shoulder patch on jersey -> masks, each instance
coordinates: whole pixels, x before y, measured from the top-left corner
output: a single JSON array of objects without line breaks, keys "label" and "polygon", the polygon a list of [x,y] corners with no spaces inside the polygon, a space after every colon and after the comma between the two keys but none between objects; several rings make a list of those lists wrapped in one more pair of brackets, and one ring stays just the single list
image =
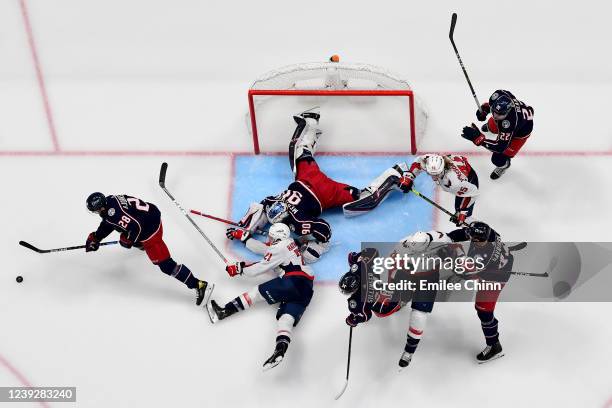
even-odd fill
[{"label": "shoulder patch on jersey", "polygon": [[496,92],[492,94],[490,99],[494,101],[495,100],[499,97],[499,94]]},{"label": "shoulder patch on jersey", "polygon": [[358,265],[356,264],[351,265],[351,269],[350,267],[351,272],[357,272],[358,268]]},{"label": "shoulder patch on jersey", "polygon": [[111,217],[115,215],[115,210],[114,208],[110,208],[108,211],[108,216],[112,216]]},{"label": "shoulder patch on jersey", "polygon": [[357,306],[357,302],[353,299],[352,298],[349,302],[349,308],[352,309],[356,308]]},{"label": "shoulder patch on jersey", "polygon": [[503,120],[502,125],[503,128],[509,128],[510,126],[510,121],[508,120]]}]

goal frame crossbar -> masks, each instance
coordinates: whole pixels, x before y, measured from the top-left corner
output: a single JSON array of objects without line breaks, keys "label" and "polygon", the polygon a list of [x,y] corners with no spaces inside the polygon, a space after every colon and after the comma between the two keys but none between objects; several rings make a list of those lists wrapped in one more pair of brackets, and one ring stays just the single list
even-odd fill
[{"label": "goal frame crossbar", "polygon": [[256,96],[353,96],[357,97],[376,96],[392,96],[407,97],[409,106],[410,134],[409,136],[411,152],[413,155],[417,153],[416,137],[414,92],[410,89],[400,90],[380,90],[376,89],[368,90],[328,90],[288,89],[249,89],[248,94],[249,111],[253,142],[253,149],[255,154],[260,154],[260,150],[256,116],[255,113],[255,104],[254,100]]}]

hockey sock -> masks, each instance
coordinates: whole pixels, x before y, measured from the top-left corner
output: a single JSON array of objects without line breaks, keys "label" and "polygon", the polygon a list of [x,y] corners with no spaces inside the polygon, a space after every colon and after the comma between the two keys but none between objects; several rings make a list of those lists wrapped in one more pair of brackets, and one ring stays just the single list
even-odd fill
[{"label": "hockey sock", "polygon": [[187,287],[191,289],[195,289],[198,283],[198,279],[194,277],[192,273],[189,268],[184,265],[176,263],[172,258],[168,258],[158,264],[159,268],[166,274],[174,277],[178,280],[186,284]]},{"label": "hockey sock", "polygon": [[498,325],[498,320],[494,317],[494,313],[491,311],[487,311],[477,310],[478,317],[481,321],[481,325],[486,342],[487,345],[492,345],[498,342],[499,338]]},{"label": "hockey sock", "polygon": [[410,318],[409,327],[405,349],[406,352],[410,353],[414,353],[423,334],[423,333],[427,318],[427,313],[420,310],[412,309]]},{"label": "hockey sock", "polygon": [[279,317],[277,324],[277,334],[276,341],[277,343],[281,342],[285,342],[289,344],[291,340],[292,329],[295,322],[294,317],[289,314],[285,313]]}]

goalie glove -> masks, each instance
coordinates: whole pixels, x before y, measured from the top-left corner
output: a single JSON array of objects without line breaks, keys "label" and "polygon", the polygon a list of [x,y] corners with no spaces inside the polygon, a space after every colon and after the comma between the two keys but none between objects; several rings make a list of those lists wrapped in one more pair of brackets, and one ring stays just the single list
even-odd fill
[{"label": "goalie glove", "polygon": [[243,229],[237,228],[228,228],[226,231],[226,235],[229,240],[232,240],[237,239],[244,243],[250,238],[251,238],[251,233],[248,231]]},{"label": "goalie glove", "polygon": [[246,266],[245,262],[241,261],[239,262],[234,262],[236,263],[226,265],[226,271],[230,277],[233,277],[237,275],[241,275],[244,267]]},{"label": "goalie glove", "polygon": [[476,146],[480,146],[485,139],[485,137],[481,132],[476,126],[476,125],[472,123],[471,127],[467,127],[467,126],[463,128],[462,137],[473,142]]}]

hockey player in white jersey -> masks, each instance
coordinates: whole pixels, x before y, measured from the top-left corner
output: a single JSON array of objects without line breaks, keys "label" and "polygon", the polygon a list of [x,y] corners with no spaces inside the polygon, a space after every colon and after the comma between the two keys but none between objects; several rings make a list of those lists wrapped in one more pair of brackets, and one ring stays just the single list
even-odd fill
[{"label": "hockey player in white jersey", "polygon": [[[343,206],[344,213],[348,216],[357,215],[371,210],[381,203],[392,190],[400,190],[406,193],[410,192],[415,178],[424,170],[444,190],[456,196],[455,203],[455,213],[450,221],[459,226],[468,223],[474,209],[474,205],[479,192],[478,176],[465,156],[452,155],[426,154],[417,157],[410,167],[405,163],[400,163],[386,170],[365,189],[359,199]],[[370,194],[363,194],[369,190]]]},{"label": "hockey player in white jersey", "polygon": [[[345,320],[348,325],[354,327],[361,323],[367,322],[374,314],[379,317],[387,317],[401,309],[407,302],[411,300],[411,309],[406,343],[402,354],[398,363],[401,370],[409,365],[423,334],[427,319],[433,308],[436,295],[436,290],[420,290],[417,283],[417,290],[413,293],[402,292],[394,294],[384,290],[372,293],[373,288],[366,285],[361,284],[362,277],[369,273],[369,260],[378,256],[377,251],[371,248],[366,248],[360,253],[351,253],[348,258],[352,270],[341,277],[339,284],[341,292],[346,295],[351,295],[348,300],[349,314]],[[420,231],[403,238],[389,257],[406,254],[415,257],[429,251],[443,251],[449,248],[444,244],[452,242],[445,233],[434,231],[424,232]],[[398,282],[402,280],[424,280],[434,282],[439,281],[439,271],[421,267],[408,270],[390,270],[384,280],[388,282]],[[402,297],[412,294],[408,299]],[[444,257],[443,253],[436,256]]]},{"label": "hockey player in white jersey", "polygon": [[227,273],[232,277],[239,275],[253,277],[269,271],[278,273],[278,277],[258,285],[236,297],[221,308],[213,299],[206,307],[213,324],[240,311],[247,310],[255,304],[265,300],[269,304],[280,303],[276,316],[277,320],[277,333],[275,349],[271,357],[266,360],[263,366],[264,370],[274,367],[282,361],[290,343],[292,334],[292,328],[296,326],[309,303],[313,294],[313,284],[314,276],[310,267],[306,266],[298,245],[290,236],[290,229],[285,223],[274,223],[268,231],[268,242],[264,243],[253,238],[249,232],[242,229],[234,229],[228,230],[228,235],[245,243],[246,247],[253,252],[264,256],[262,260],[254,263],[240,262],[229,264],[226,268]]}]

